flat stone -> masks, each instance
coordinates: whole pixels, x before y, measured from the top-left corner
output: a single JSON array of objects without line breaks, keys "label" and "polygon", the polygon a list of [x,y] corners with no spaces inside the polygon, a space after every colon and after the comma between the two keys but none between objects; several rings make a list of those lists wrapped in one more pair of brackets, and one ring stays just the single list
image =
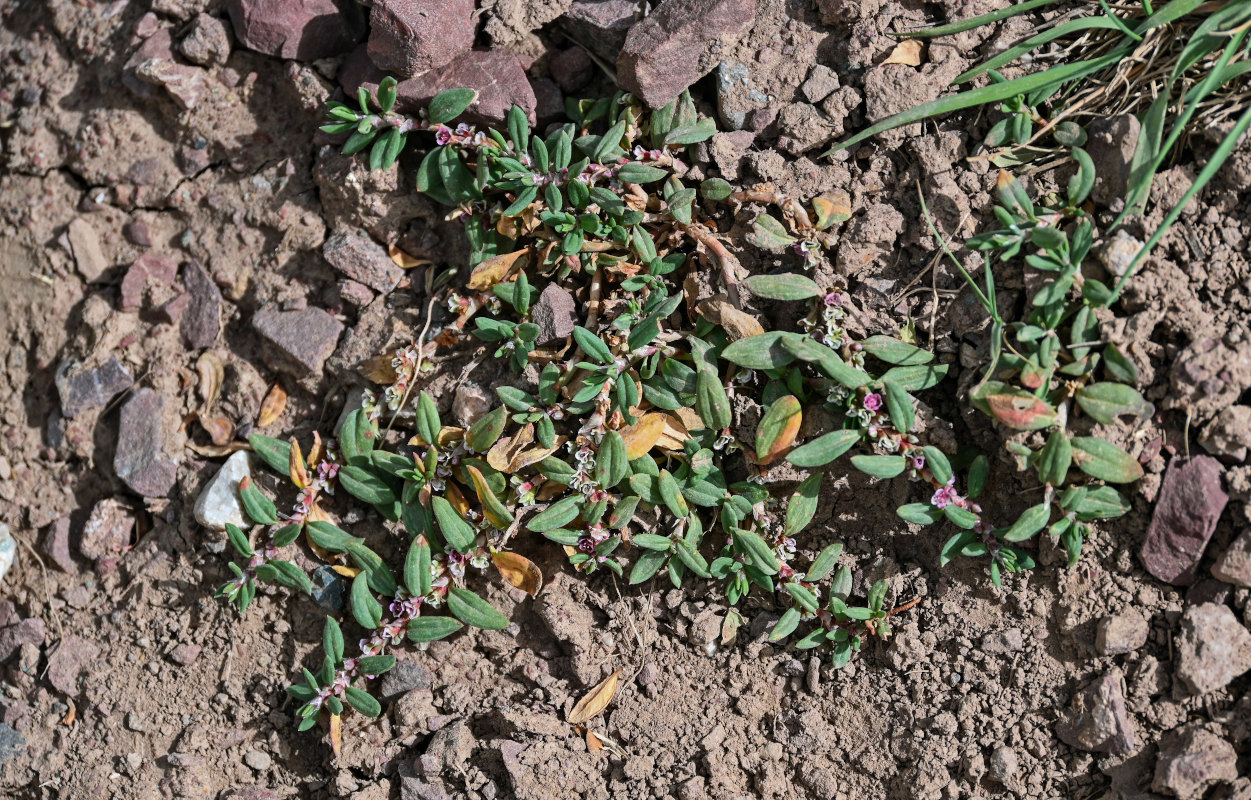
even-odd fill
[{"label": "flat stone", "polygon": [[473,0],[440,0],[434,3],[427,0],[375,0],[370,15],[369,56],[379,69],[405,77],[444,66],[473,46],[477,22]]},{"label": "flat stone", "polygon": [[255,313],[253,327],[276,351],[266,351],[275,368],[298,377],[320,373],[325,362],[334,352],[344,325],[321,308],[312,307],[284,312],[272,306]]},{"label": "flat stone", "polygon": [[425,752],[416,762],[417,771],[424,776],[433,777],[446,770],[456,771],[464,767],[478,744],[469,727],[463,720],[458,720],[439,729],[432,737]]},{"label": "flat stone", "polygon": [[576,303],[572,295],[564,288],[554,283],[550,283],[545,287],[531,311],[532,320],[540,327],[540,333],[536,341],[541,344],[568,337],[579,322]]},{"label": "flat stone", "polygon": [[1149,625],[1140,613],[1132,609],[1120,614],[1106,616],[1099,621],[1096,631],[1095,650],[1102,655],[1117,655],[1134,651],[1145,645],[1149,634]]},{"label": "flat stone", "polygon": [[40,549],[44,555],[51,559],[62,571],[68,574],[73,574],[77,573],[77,567],[71,555],[69,543],[71,523],[70,517],[62,517],[48,527],[40,541]]},{"label": "flat stone", "polygon": [[88,282],[93,282],[99,279],[108,268],[109,264],[101,248],[98,235],[92,225],[85,218],[79,217],[68,223],[67,235],[78,272]]},{"label": "flat stone", "polygon": [[408,658],[400,657],[393,668],[383,675],[380,688],[382,700],[393,700],[415,689],[428,689],[433,685],[434,677],[430,670],[414,658]]},{"label": "flat stone", "polygon": [[269,769],[272,765],[272,759],[268,754],[258,750],[251,750],[244,755],[244,763],[255,771],[264,771]]},{"label": "flat stone", "polygon": [[595,64],[583,49],[577,46],[558,51],[552,55],[548,62],[548,69],[551,76],[563,92],[575,92],[586,86],[594,76]]},{"label": "flat stone", "polygon": [[214,531],[224,531],[228,523],[245,529],[249,524],[239,498],[238,487],[241,480],[251,474],[253,459],[248,451],[239,451],[230,456],[201,492],[193,508],[193,515],[199,525]]},{"label": "flat stone", "polygon": [[128,269],[121,284],[122,311],[135,311],[141,309],[153,286],[172,287],[176,278],[178,266],[176,261],[168,256],[150,251],[140,256]]},{"label": "flat stone", "polygon": [[157,30],[147,37],[143,43],[133,52],[123,67],[121,78],[122,84],[133,94],[143,99],[150,99],[158,96],[161,90],[154,84],[141,79],[137,74],[139,66],[154,59],[173,62],[173,41],[171,28],[165,27]]},{"label": "flat stone", "polygon": [[476,383],[467,382],[459,385],[454,395],[452,407],[453,417],[459,426],[468,429],[480,418],[491,411],[494,405],[486,390]]},{"label": "flat stone", "polygon": [[503,50],[471,50],[458,56],[444,67],[426,72],[400,82],[398,89],[397,110],[403,113],[414,113],[425,107],[438,92],[452,88],[469,88],[478,91],[477,98],[457,121],[499,128],[504,125],[507,113],[514,104],[522,108],[531,122],[535,122],[536,98],[522,64],[514,54]]},{"label": "flat stone", "polygon": [[557,23],[573,40],[586,47],[608,63],[615,63],[630,30],[641,17],[640,5],[633,0],[576,0]]},{"label": "flat stone", "polygon": [[325,242],[322,249],[323,256],[330,265],[349,278],[382,293],[391,292],[404,276],[404,270],[395,263],[384,248],[363,232],[354,231],[329,237]]},{"label": "flat stone", "polygon": [[991,655],[999,655],[1019,651],[1024,645],[1023,635],[1019,628],[1011,628],[1001,631],[994,631],[985,635],[982,640],[982,651]]},{"label": "flat stone", "polygon": [[1167,733],[1161,740],[1152,787],[1154,791],[1167,793],[1183,800],[1197,800],[1205,795],[1208,789],[1218,783],[1231,782],[1239,777],[1236,752],[1230,743],[1209,731],[1201,723],[1193,723]]},{"label": "flat stone", "polygon": [[1177,656],[1176,676],[1181,685],[1192,695],[1201,695],[1221,689],[1239,676],[1251,669],[1251,635],[1227,606],[1208,603],[1188,608],[1183,615],[1179,635],[1174,639]]},{"label": "flat stone", "polygon": [[76,696],[80,693],[79,680],[81,673],[89,668],[96,666],[96,661],[99,654],[99,647],[94,643],[74,634],[70,634],[63,639],[60,644],[48,657],[47,677],[53,686],[61,693],[70,696]]},{"label": "flat stone", "polygon": [[194,110],[199,106],[210,90],[209,73],[201,67],[185,65],[169,60],[154,58],[138,64],[135,69],[135,74],[140,80],[163,88],[183,109]]},{"label": "flat stone", "polygon": [[1120,670],[1114,668],[1074,696],[1069,709],[1056,725],[1055,732],[1060,739],[1073,747],[1089,752],[1119,754],[1128,754],[1137,748],[1136,726],[1127,713],[1124,695],[1124,677]]},{"label": "flat stone", "polygon": [[206,13],[199,13],[191,22],[187,33],[179,44],[179,50],[185,58],[195,64],[206,67],[219,66],[225,64],[229,56],[231,48],[229,27],[225,21]]},{"label": "flat stone", "polygon": [[174,648],[168,655],[173,662],[182,666],[189,666],[195,662],[202,651],[202,646],[190,643],[183,643]]},{"label": "flat stone", "polygon": [[359,309],[366,307],[372,302],[375,296],[373,292],[365,285],[356,281],[348,279],[341,279],[335,284],[340,299],[349,306]]},{"label": "flat stone", "polygon": [[90,560],[97,561],[104,558],[119,556],[130,547],[135,521],[132,511],[125,505],[113,498],[107,498],[97,502],[83,528],[78,548],[81,555]]},{"label": "flat stone", "polygon": [[718,66],[722,49],[736,41],[751,25],[755,17],[756,0],[668,0],[630,29],[616,63],[618,84],[653,108],[659,108],[673,100],[684,90]]},{"label": "flat stone", "polygon": [[1251,527],[1242,532],[1212,566],[1212,575],[1222,581],[1241,587],[1251,587]]},{"label": "flat stone", "polygon": [[44,643],[47,634],[45,623],[39,618],[29,618],[0,628],[0,663],[6,661],[25,644],[40,646]]},{"label": "flat stone", "polygon": [[0,768],[16,756],[26,752],[27,742],[19,732],[8,724],[0,723]]},{"label": "flat stone", "polygon": [[115,355],[103,364],[97,367],[71,372],[72,364],[68,361],[62,362],[53,378],[60,398],[62,415],[67,418],[72,418],[85,411],[102,407],[119,394],[133,386],[133,378]]},{"label": "flat stone", "polygon": [[1251,447],[1251,406],[1243,405],[1232,405],[1221,410],[1217,415],[1204,429],[1199,438],[1199,442],[1208,452],[1218,456],[1223,456],[1241,462],[1245,460]]},{"label": "flat stone", "polygon": [[238,0],[228,0],[226,5],[236,37],[245,47],[263,54],[302,61],[312,61],[344,54],[364,39],[367,29],[366,21],[359,5],[349,0]]},{"label": "flat stone", "polygon": [[167,497],[177,479],[177,465],[164,456],[165,429],[163,417],[165,398],[154,390],[145,388],[135,392],[122,408],[118,429],[118,444],[113,464],[115,472],[129,488],[141,495],[149,497]]},{"label": "flat stone", "polygon": [[181,319],[180,330],[184,341],[190,349],[201,349],[211,347],[216,341],[220,330],[223,301],[220,289],[198,260],[192,259],[185,263],[182,272],[182,280],[187,289],[188,304]]},{"label": "flat stone", "polygon": [[140,219],[136,219],[128,222],[123,226],[123,234],[126,240],[139,247],[150,247],[153,243],[150,229],[146,222]]},{"label": "flat stone", "polygon": [[819,103],[835,91],[840,88],[840,84],[837,73],[828,66],[818,64],[812,68],[806,80],[801,86],[801,91],[810,103]]},{"label": "flat stone", "polygon": [[1188,585],[1194,582],[1198,565],[1228,500],[1228,496],[1222,487],[1223,466],[1213,457],[1200,455],[1185,463],[1180,459],[1172,460],[1165,475],[1153,515],[1140,555],[1145,568],[1158,579],[1176,585]]},{"label": "flat stone", "polygon": [[440,782],[436,781],[431,782],[414,777],[402,777],[400,787],[400,800],[449,800],[450,796]]},{"label": "flat stone", "polygon": [[346,586],[341,576],[328,566],[321,566],[311,574],[312,590],[311,596],[316,605],[326,611],[333,612],[342,611],[345,607]]}]

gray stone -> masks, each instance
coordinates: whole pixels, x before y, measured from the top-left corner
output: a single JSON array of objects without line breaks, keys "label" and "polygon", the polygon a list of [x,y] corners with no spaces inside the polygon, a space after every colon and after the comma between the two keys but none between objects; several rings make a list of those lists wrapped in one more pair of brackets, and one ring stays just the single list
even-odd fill
[{"label": "gray stone", "polygon": [[62,414],[67,418],[71,418],[87,410],[104,406],[115,396],[133,385],[133,378],[116,356],[111,356],[108,361],[97,367],[76,371],[71,374],[72,364],[67,360],[59,364],[54,381],[60,398]]},{"label": "gray stone", "polygon": [[244,763],[255,771],[264,771],[269,769],[272,765],[272,758],[265,752],[258,750],[250,750],[244,756]]},{"label": "gray stone", "polygon": [[475,383],[467,382],[459,385],[455,393],[452,406],[453,417],[458,425],[466,429],[470,427],[480,418],[492,410],[493,404],[491,398],[483,388]]},{"label": "gray stone", "polygon": [[193,513],[198,524],[213,531],[224,531],[227,523],[242,528],[248,527],[249,522],[245,516],[238,494],[239,481],[251,474],[253,458],[247,451],[239,451],[230,456],[201,492],[194,506]]},{"label": "gray stone", "polygon": [[463,768],[477,746],[477,742],[468,725],[462,720],[458,720],[439,729],[432,737],[424,754],[418,758],[415,765],[419,773],[426,777],[434,777],[446,770],[457,771]]},{"label": "gray stone", "polygon": [[1232,405],[1221,410],[1217,415],[1204,429],[1199,438],[1199,443],[1209,452],[1219,456],[1225,456],[1240,462],[1245,461],[1251,446],[1251,406],[1243,405]]},{"label": "gray stone", "polygon": [[311,574],[312,590],[312,600],[322,609],[331,612],[342,611],[345,606],[346,586],[341,576],[329,566],[321,566]]},{"label": "gray stone", "polygon": [[1183,800],[1199,800],[1214,784],[1233,781],[1239,778],[1236,751],[1226,740],[1214,734],[1198,723],[1193,723],[1182,728],[1171,731],[1162,738],[1152,785],[1154,791],[1167,793]]},{"label": "gray stone", "polygon": [[44,643],[47,633],[45,623],[39,618],[28,618],[0,628],[0,663],[6,661],[25,644],[40,646]]},{"label": "gray stone", "polygon": [[1242,587],[1251,587],[1251,527],[1241,533],[1212,566],[1212,574],[1221,581]]},{"label": "gray stone", "polygon": [[177,465],[165,457],[163,450],[165,441],[164,414],[165,398],[153,390],[145,388],[136,391],[122,408],[119,421],[117,450],[113,462],[115,472],[130,489],[143,496],[154,497],[167,497],[177,479]]},{"label": "gray stone", "polygon": [[572,295],[565,289],[552,282],[541,293],[531,311],[532,319],[540,328],[540,333],[536,341],[541,344],[568,337],[579,322],[576,304]]},{"label": "gray stone", "polygon": [[401,777],[400,800],[449,800],[450,796],[439,781],[430,782],[414,777]]},{"label": "gray stone", "polygon": [[1237,677],[1251,669],[1251,635],[1227,606],[1208,603],[1188,608],[1183,615],[1179,634],[1175,640],[1177,656],[1176,676],[1181,685],[1193,695],[1201,695],[1221,689]]},{"label": "gray stone", "polygon": [[1013,780],[1017,774],[1019,765],[1017,753],[1011,747],[1001,746],[993,751],[989,760],[989,774],[991,778],[1002,784],[1006,784]]},{"label": "gray stone", "polygon": [[25,752],[27,744],[21,734],[8,724],[0,723],[0,768],[14,757]]},{"label": "gray stone", "polygon": [[192,349],[210,348],[216,341],[220,330],[220,321],[223,301],[221,292],[211,276],[197,260],[193,259],[185,264],[182,273],[182,280],[187,289],[189,301],[180,323],[180,331],[187,346]]},{"label": "gray stone", "polygon": [[440,0],[434,3],[427,0],[375,0],[370,16],[371,28],[367,53],[379,69],[405,77],[447,65],[452,59],[473,47],[477,22],[473,0]]},{"label": "gray stone", "polygon": [[347,277],[379,292],[386,293],[392,291],[404,275],[404,271],[390,257],[384,248],[364,233],[354,231],[329,237],[323,245],[322,254],[329,264]]},{"label": "gray stone", "polygon": [[1107,616],[1100,620],[1097,626],[1095,648],[1102,655],[1117,655],[1134,651],[1145,645],[1149,632],[1149,625],[1139,612],[1132,610],[1128,610],[1120,614]]},{"label": "gray stone", "polygon": [[282,311],[273,306],[255,313],[252,327],[275,348],[265,351],[275,368],[298,377],[320,373],[325,362],[334,351],[344,325],[321,308],[311,307],[290,311]]},{"label": "gray stone", "polygon": [[69,223],[67,235],[78,272],[88,282],[93,282],[99,279],[108,268],[109,264],[101,248],[98,235],[92,225],[85,218],[79,217]]},{"label": "gray stone", "polygon": [[1022,631],[1016,627],[1000,631],[994,631],[985,635],[982,640],[982,651],[991,655],[999,655],[1018,651],[1024,646]]},{"label": "gray stone", "polygon": [[349,0],[228,0],[226,7],[231,19],[236,38],[247,48],[268,55],[303,61],[313,61],[346,53],[365,37],[367,24],[358,4]]},{"label": "gray stone", "polygon": [[1209,456],[1196,456],[1187,463],[1178,457],[1170,463],[1161,487],[1152,519],[1139,555],[1147,570],[1162,581],[1176,585],[1189,585],[1195,581],[1197,568],[1218,521],[1228,501],[1228,496],[1222,487],[1223,468],[1217,460]]},{"label": "gray stone", "polygon": [[813,67],[804,83],[801,87],[801,91],[810,103],[819,103],[835,91],[840,88],[840,84],[837,73],[826,65],[818,64]]},{"label": "gray stone", "polygon": [[619,85],[653,108],[658,108],[677,98],[681,92],[717,67],[721,50],[737,41],[754,21],[756,0],[668,0],[631,28],[616,63]]},{"label": "gray stone", "polygon": [[1128,715],[1124,695],[1124,677],[1120,670],[1113,669],[1074,696],[1069,709],[1056,725],[1056,734],[1064,742],[1076,748],[1090,752],[1120,754],[1128,754],[1137,748],[1136,727]]},{"label": "gray stone", "polygon": [[207,67],[222,65],[226,63],[231,49],[229,29],[225,21],[205,13],[200,13],[192,20],[188,32],[179,45],[180,52],[192,63]]},{"label": "gray stone", "polygon": [[383,675],[380,687],[381,697],[385,700],[393,700],[415,689],[429,689],[433,684],[435,678],[429,669],[412,657],[405,657],[397,660],[393,668]]},{"label": "gray stone", "polygon": [[199,67],[180,64],[170,60],[153,58],[138,64],[133,73],[142,81],[164,88],[171,97],[184,109],[193,110],[199,107],[206,94],[210,91],[209,74],[207,70]]}]

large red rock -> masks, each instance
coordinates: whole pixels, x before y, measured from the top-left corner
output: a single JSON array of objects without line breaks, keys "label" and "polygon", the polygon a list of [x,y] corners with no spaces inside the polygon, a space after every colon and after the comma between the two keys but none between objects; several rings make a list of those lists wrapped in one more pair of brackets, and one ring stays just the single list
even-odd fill
[{"label": "large red rock", "polygon": [[367,25],[359,5],[351,0],[228,0],[227,7],[237,39],[247,48],[268,55],[304,61],[310,61],[344,54],[365,38]]},{"label": "large red rock", "polygon": [[406,77],[446,65],[456,57],[472,48],[475,36],[476,22],[474,0],[375,0],[370,16],[371,30],[368,42],[368,53],[374,63],[382,70]]},{"label": "large red rock", "polygon": [[435,94],[446,89],[469,88],[477,90],[479,96],[458,121],[499,127],[503,125],[507,113],[514,103],[523,109],[533,124],[535,120],[536,98],[522,64],[515,54],[503,50],[473,50],[461,54],[443,68],[432,70],[399,82],[397,109],[403,113],[413,113],[426,106]]},{"label": "large red rock", "polygon": [[631,28],[617,60],[618,84],[653,108],[663,107],[696,81],[713,70],[721,60],[720,49],[733,42],[748,29],[755,17],[756,0],[668,0]]},{"label": "large red rock", "polygon": [[1228,500],[1228,496],[1222,487],[1223,466],[1210,456],[1198,456],[1183,464],[1179,458],[1171,463],[1166,473],[1140,555],[1145,568],[1160,580],[1176,585],[1194,584],[1198,565]]}]

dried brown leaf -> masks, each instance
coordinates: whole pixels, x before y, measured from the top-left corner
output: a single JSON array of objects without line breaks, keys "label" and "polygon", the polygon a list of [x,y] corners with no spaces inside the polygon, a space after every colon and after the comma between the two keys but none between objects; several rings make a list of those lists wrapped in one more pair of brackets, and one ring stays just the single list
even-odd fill
[{"label": "dried brown leaf", "polygon": [[257,427],[262,428],[268,427],[278,420],[285,409],[288,399],[288,394],[280,381],[276,382],[271,388],[263,400],[257,422]]},{"label": "dried brown leaf", "polygon": [[627,458],[632,461],[649,452],[656,444],[665,430],[668,415],[658,412],[646,414],[633,425],[619,431],[626,445]]},{"label": "dried brown leaf", "polygon": [[896,46],[883,64],[898,64],[908,66],[918,66],[922,64],[923,43],[917,39],[907,39]]},{"label": "dried brown leaf", "polygon": [[604,750],[604,746],[601,741],[592,731],[588,730],[586,733],[586,743],[589,751],[595,752]]},{"label": "dried brown leaf", "polygon": [[537,595],[543,584],[543,575],[538,566],[528,559],[516,553],[500,551],[493,554],[492,559],[496,567],[507,582],[533,597]]},{"label": "dried brown leaf", "polygon": [[197,359],[196,368],[198,379],[198,393],[202,402],[202,410],[206,412],[215,404],[224,382],[224,367],[220,358],[213,351],[207,350]]},{"label": "dried brown leaf", "polygon": [[230,455],[241,450],[248,450],[250,447],[247,442],[237,441],[233,441],[221,446],[215,445],[200,445],[189,441],[186,445],[187,449],[205,458],[216,458]]},{"label": "dried brown leaf", "polygon": [[367,360],[361,366],[358,371],[361,376],[372,383],[383,385],[389,385],[395,383],[398,379],[398,374],[393,363],[395,356],[390,353],[384,353]]},{"label": "dried brown leaf", "polygon": [[336,758],[341,755],[342,745],[342,729],[341,716],[338,714],[332,714],[330,720],[330,736],[333,753]]},{"label": "dried brown leaf", "polygon": [[298,441],[294,436],[290,441],[289,476],[298,489],[304,489],[308,487],[311,481]]},{"label": "dried brown leaf", "polygon": [[583,696],[569,713],[568,722],[575,724],[583,723],[599,714],[606,708],[613,698],[622,670],[618,669]]},{"label": "dried brown leaf", "polygon": [[478,291],[485,291],[504,280],[515,268],[522,270],[525,266],[524,258],[528,252],[527,248],[513,252],[495,256],[484,260],[473,269],[467,284],[469,288]]},{"label": "dried brown leaf", "polygon": [[416,257],[399,248],[397,244],[391,244],[388,248],[388,252],[394,263],[404,269],[410,269],[414,267],[431,264],[433,262],[429,260]]},{"label": "dried brown leaf", "polygon": [[519,451],[531,442],[534,437],[534,423],[528,423],[511,437],[500,437],[488,452],[486,458],[487,462],[492,468],[502,472],[509,472],[509,464]]}]

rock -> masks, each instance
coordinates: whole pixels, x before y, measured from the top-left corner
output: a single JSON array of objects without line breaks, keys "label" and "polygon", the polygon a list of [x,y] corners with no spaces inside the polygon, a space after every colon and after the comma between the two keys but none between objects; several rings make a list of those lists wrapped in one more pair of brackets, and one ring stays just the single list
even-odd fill
[{"label": "rock", "polygon": [[615,63],[630,29],[641,16],[639,4],[633,0],[577,0],[560,19],[558,24],[568,35],[570,39],[587,48],[610,64]]},{"label": "rock", "polygon": [[559,86],[552,80],[545,78],[533,78],[530,82],[535,99],[535,113],[538,124],[541,128],[555,122],[563,122],[565,116],[564,105],[564,96]]},{"label": "rock", "polygon": [[64,572],[68,574],[75,574],[77,569],[70,552],[69,544],[71,521],[69,517],[63,517],[54,522],[46,531],[40,542],[40,550],[48,557]]},{"label": "rock", "polygon": [[1251,635],[1227,606],[1208,603],[1188,608],[1183,615],[1179,635],[1174,639],[1177,653],[1176,676],[1181,684],[1193,695],[1201,695],[1223,688],[1235,678],[1251,669]]},{"label": "rock", "polygon": [[478,743],[469,727],[462,719],[440,728],[432,737],[425,753],[418,758],[415,765],[419,773],[426,777],[435,777],[445,770],[457,771],[461,770],[472,754]]},{"label": "rock", "polygon": [[678,94],[719,65],[721,50],[731,45],[749,28],[755,18],[756,0],[668,0],[630,29],[616,63],[619,85],[653,108],[658,108],[677,98]]},{"label": "rock", "polygon": [[0,628],[0,663],[8,660],[25,644],[36,646],[40,646],[45,642],[47,631],[43,620],[36,618],[28,618]]},{"label": "rock", "polygon": [[285,312],[271,306],[256,313],[253,319],[253,327],[276,351],[268,350],[267,354],[275,368],[298,377],[320,373],[325,362],[334,351],[344,325],[321,308],[311,307]]},{"label": "rock", "polygon": [[258,750],[250,750],[245,754],[243,759],[246,765],[257,772],[268,770],[272,765],[272,759],[268,754]]},{"label": "rock", "polygon": [[401,777],[400,800],[449,800],[450,796],[440,783],[427,781],[413,777]]},{"label": "rock", "polygon": [[14,757],[25,752],[27,743],[20,733],[8,724],[0,723],[0,768]]},{"label": "rock", "polygon": [[1243,587],[1251,587],[1251,528],[1244,529],[1212,567],[1212,574],[1221,581]]},{"label": "rock", "polygon": [[417,113],[440,91],[451,88],[471,88],[478,92],[477,98],[457,121],[502,128],[509,109],[515,104],[524,110],[532,123],[535,119],[536,98],[522,65],[516,55],[504,50],[477,51],[471,50],[458,56],[444,67],[426,72],[400,82],[398,89],[397,110],[402,113]]},{"label": "rock", "polygon": [[1107,616],[1100,620],[1097,627],[1095,645],[1096,651],[1102,655],[1117,655],[1134,651],[1145,645],[1149,634],[1149,625],[1139,612],[1132,610],[1128,610],[1121,614]]},{"label": "rock", "polygon": [[758,125],[749,125],[748,121],[770,103],[769,95],[755,84],[753,65],[723,59],[716,68],[717,113],[723,127],[733,132],[747,128],[759,132],[777,116],[778,108],[774,107],[768,122]]},{"label": "rock", "polygon": [[391,292],[404,276],[404,271],[391,259],[386,250],[364,233],[355,231],[329,237],[325,242],[322,249],[323,256],[330,265],[349,278],[382,293]]},{"label": "rock", "polygon": [[103,364],[94,368],[80,370],[71,374],[71,361],[63,361],[58,367],[54,380],[60,400],[62,415],[67,418],[72,418],[84,411],[104,406],[117,395],[134,385],[132,377],[115,355]]},{"label": "rock", "polygon": [[532,319],[540,328],[540,333],[536,341],[539,345],[570,336],[580,320],[578,316],[576,303],[573,297],[567,290],[555,283],[550,283],[544,289],[531,310]]},{"label": "rock", "polygon": [[130,242],[138,247],[149,247],[153,244],[149,226],[143,220],[137,219],[126,223],[123,227],[123,236]]},{"label": "rock", "polygon": [[477,20],[473,0],[442,0],[433,3],[426,0],[375,0],[370,16],[370,32],[367,52],[378,69],[405,77],[447,65],[452,59],[473,47]]},{"label": "rock", "polygon": [[183,56],[193,63],[205,67],[219,66],[225,64],[229,56],[231,48],[229,29],[225,21],[205,13],[200,13],[192,21],[187,33],[179,44],[179,49]]},{"label": "rock", "polygon": [[585,51],[580,47],[575,46],[557,52],[548,60],[548,69],[552,78],[564,92],[575,92],[586,86],[591,80],[594,74],[595,65]]},{"label": "rock", "polygon": [[4,577],[12,566],[16,556],[17,544],[8,525],[4,523],[0,523],[0,582]]},{"label": "rock", "polygon": [[358,5],[350,0],[229,0],[226,4],[236,38],[247,48],[268,55],[304,61],[312,61],[344,54],[364,39],[367,28],[366,21]]},{"label": "rock", "polygon": [[198,524],[212,531],[224,531],[228,523],[244,529],[250,524],[244,513],[239,497],[238,486],[243,478],[251,475],[253,460],[251,454],[246,451],[239,451],[230,456],[201,492],[194,505],[193,514]]},{"label": "rock", "polygon": [[52,685],[61,693],[73,697],[80,693],[79,676],[84,670],[97,666],[95,662],[99,654],[99,646],[75,634],[70,634],[63,639],[60,644],[48,657],[47,676]]},{"label": "rock", "polygon": [[331,612],[343,611],[345,604],[346,586],[341,577],[329,566],[321,566],[311,574],[312,590],[311,597],[316,604],[324,610]]},{"label": "rock", "polygon": [[1129,185],[1132,161],[1141,129],[1140,121],[1134,114],[1123,114],[1118,116],[1096,118],[1089,126],[1086,149],[1094,164],[1096,178],[1092,193],[1092,200],[1098,205],[1122,207]]},{"label": "rock", "polygon": [[85,218],[77,217],[68,224],[67,236],[75,263],[79,273],[87,282],[93,282],[99,279],[110,266],[102,251],[97,233],[91,224]]},{"label": "rock", "polygon": [[1023,638],[1021,630],[1017,628],[1012,628],[1001,631],[993,631],[984,636],[981,643],[983,652],[992,655],[999,655],[1019,651],[1023,646]]},{"label": "rock", "polygon": [[1203,430],[1199,438],[1199,443],[1209,452],[1217,456],[1225,456],[1237,461],[1245,461],[1251,446],[1251,406],[1243,405],[1233,405],[1222,409],[1217,415]]},{"label": "rock", "polygon": [[216,342],[220,329],[220,321],[223,302],[221,291],[211,277],[198,260],[190,259],[184,266],[182,273],[182,280],[187,289],[189,301],[181,320],[180,329],[183,339],[190,349],[201,349],[210,347]]},{"label": "rock", "polygon": [[840,88],[840,84],[837,73],[832,69],[822,64],[818,64],[813,67],[805,81],[801,86],[801,91],[809,103],[819,103],[835,91]]},{"label": "rock", "polygon": [[171,288],[177,274],[177,264],[171,257],[150,251],[140,256],[127,270],[121,284],[122,311],[137,311],[144,305],[145,298],[154,286]]},{"label": "rock", "polygon": [[468,428],[481,417],[492,410],[493,404],[491,399],[483,388],[475,383],[464,383],[457,387],[452,406],[453,417],[458,425],[464,428]]},{"label": "rock", "polygon": [[740,176],[740,167],[742,159],[755,140],[756,134],[748,130],[737,130],[714,134],[709,143],[709,154],[720,172],[722,177],[730,181],[737,180]]},{"label": "rock", "polygon": [[383,675],[381,683],[381,699],[386,700],[393,700],[415,689],[428,689],[433,685],[434,677],[431,671],[414,658],[399,658],[393,668]]},{"label": "rock", "polygon": [[1057,723],[1055,730],[1058,737],[1071,746],[1089,752],[1119,754],[1128,754],[1137,748],[1136,727],[1128,715],[1124,697],[1124,677],[1120,670],[1114,668],[1074,696],[1068,711]]},{"label": "rock", "polygon": [[1207,603],[1225,604],[1229,598],[1232,586],[1214,578],[1207,578],[1198,581],[1187,590],[1185,597],[1185,601],[1188,606],[1195,606]]},{"label": "rock", "polygon": [[1239,776],[1236,751],[1226,740],[1212,733],[1199,723],[1193,723],[1184,727],[1168,732],[1161,740],[1152,787],[1154,791],[1168,793],[1182,800],[1199,800],[1213,784],[1235,781]]},{"label": "rock", "polygon": [[195,662],[202,651],[202,646],[190,643],[184,643],[175,647],[169,654],[170,659],[175,663],[184,666],[189,666]]},{"label": "rock", "polygon": [[156,309],[154,316],[158,322],[171,325],[180,325],[191,299],[187,293],[183,292],[176,295]]},{"label": "rock", "polygon": [[81,555],[93,561],[119,556],[130,547],[135,521],[131,510],[116,499],[106,498],[96,503],[87,521],[84,525],[78,549]]},{"label": "rock", "polygon": [[340,299],[349,306],[359,309],[366,307],[373,301],[375,294],[366,286],[356,281],[347,279],[340,279],[336,284],[336,290]]},{"label": "rock", "polygon": [[118,430],[118,442],[113,464],[115,472],[130,489],[141,495],[149,497],[167,497],[177,479],[177,464],[164,457],[165,431],[163,421],[165,398],[152,389],[144,388],[135,392],[122,408]]},{"label": "rock", "polygon": [[152,85],[163,87],[183,109],[193,110],[199,107],[205,96],[210,90],[209,73],[200,67],[184,65],[166,59],[154,58],[138,64],[135,69],[135,75],[141,80]]},{"label": "rock", "polygon": [[1196,456],[1187,463],[1174,458],[1166,472],[1153,515],[1140,555],[1146,569],[1160,580],[1176,585],[1188,585],[1194,582],[1198,564],[1229,498],[1222,488],[1223,468],[1217,460],[1209,456]]},{"label": "rock", "polygon": [[1000,746],[993,751],[989,760],[989,774],[992,779],[1002,784],[1008,784],[1018,773],[1018,756],[1012,748],[1004,746]]},{"label": "rock", "polygon": [[173,47],[172,31],[168,26],[155,31],[131,55],[123,67],[121,78],[122,84],[130,91],[141,99],[149,99],[157,96],[159,92],[157,86],[140,79],[136,73],[140,65],[154,59],[173,61]]}]

